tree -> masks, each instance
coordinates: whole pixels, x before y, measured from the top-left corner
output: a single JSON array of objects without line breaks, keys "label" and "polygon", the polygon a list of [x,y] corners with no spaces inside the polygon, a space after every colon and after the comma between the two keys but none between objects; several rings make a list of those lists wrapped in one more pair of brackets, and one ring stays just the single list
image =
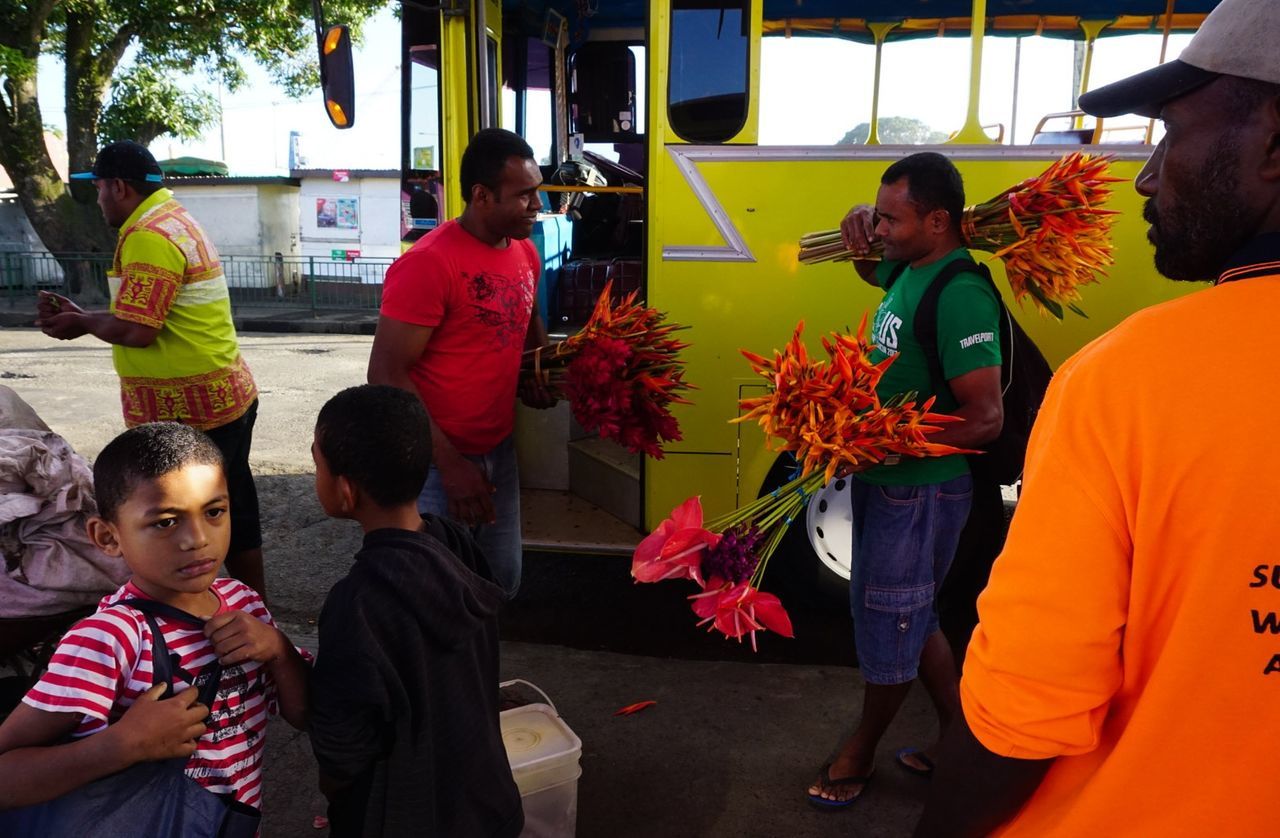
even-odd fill
[{"label": "tree", "polygon": [[[3,0],[0,4],[0,163],[14,183],[22,206],[45,246],[52,252],[110,252],[115,238],[101,217],[90,183],[63,184],[44,144],[44,122],[37,91],[37,58],[42,54],[58,55],[65,69],[66,139],[71,170],[80,171],[91,168],[101,137],[150,141],[161,135],[196,136],[217,114],[206,94],[181,95],[173,77],[201,72],[234,91],[246,77],[237,55],[245,54],[265,67],[294,96],[314,91],[319,83],[310,0]],[[360,23],[390,0],[328,0],[325,17],[350,24],[356,34]],[[72,293],[92,298],[101,292],[75,275],[69,277]],[[129,49],[136,49],[132,69],[119,73],[121,61]],[[112,103],[104,116],[104,104],[110,92]]]},{"label": "tree", "polygon": [[[897,144],[912,145],[941,143],[947,139],[947,135],[934,129],[918,119],[906,117],[886,117],[879,120],[878,131],[880,142],[886,144]],[[862,122],[851,130],[837,144],[865,144],[869,136],[870,126],[869,122]]]},{"label": "tree", "polygon": [[203,91],[193,93],[182,90],[173,79],[149,66],[135,65],[117,76],[113,81],[109,100],[99,121],[99,140],[104,143],[129,138],[146,146],[163,135],[192,140],[201,137],[204,127],[216,121],[220,115],[217,101],[213,95]]}]

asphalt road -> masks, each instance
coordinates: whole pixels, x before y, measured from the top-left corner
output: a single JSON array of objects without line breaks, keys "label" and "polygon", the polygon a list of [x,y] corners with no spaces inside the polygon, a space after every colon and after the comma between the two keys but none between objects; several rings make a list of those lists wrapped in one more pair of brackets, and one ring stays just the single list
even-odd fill
[{"label": "asphalt road", "polygon": [[[757,652],[699,629],[686,600],[688,583],[632,584],[626,558],[527,553],[522,591],[503,616],[502,670],[505,678],[524,677],[546,690],[583,744],[578,795],[578,836],[793,836],[909,834],[928,785],[893,766],[894,749],[923,743],[935,734],[924,691],[915,691],[883,744],[875,781],[855,808],[834,814],[809,808],[802,791],[856,717],[863,687],[853,660],[849,618],[841,613],[811,613],[789,602],[796,639],[764,635]],[[324,595],[349,564],[361,538],[354,523],[327,519],[315,499],[309,450],[312,422],[322,402],[339,389],[362,381],[370,340],[367,336],[242,335],[242,348],[263,393],[252,455],[262,501],[271,608],[296,643],[309,644]],[[108,347],[87,339],[56,344],[33,330],[0,330],[0,384],[10,385],[83,455],[91,458],[123,428]],[[275,721],[268,737],[264,836],[323,836],[311,823],[324,810],[305,736]],[[636,716],[614,717],[615,709],[648,698],[659,703]]]}]

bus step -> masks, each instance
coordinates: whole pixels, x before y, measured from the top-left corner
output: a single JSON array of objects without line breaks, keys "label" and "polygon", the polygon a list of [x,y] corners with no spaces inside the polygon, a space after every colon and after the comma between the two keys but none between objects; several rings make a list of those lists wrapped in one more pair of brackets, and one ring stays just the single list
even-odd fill
[{"label": "bus step", "polygon": [[640,480],[640,456],[632,454],[615,443],[595,437],[590,437],[569,442],[569,485],[571,493],[586,499],[634,528],[642,526]]}]

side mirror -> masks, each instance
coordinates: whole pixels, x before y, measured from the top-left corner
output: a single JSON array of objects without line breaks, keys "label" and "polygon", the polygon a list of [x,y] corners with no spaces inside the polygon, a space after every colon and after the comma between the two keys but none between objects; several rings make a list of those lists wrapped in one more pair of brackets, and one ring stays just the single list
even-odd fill
[{"label": "side mirror", "polygon": [[354,122],[354,78],[351,39],[347,25],[337,25],[327,28],[320,43],[320,67],[321,83],[327,113],[333,125],[340,130],[350,128]]}]

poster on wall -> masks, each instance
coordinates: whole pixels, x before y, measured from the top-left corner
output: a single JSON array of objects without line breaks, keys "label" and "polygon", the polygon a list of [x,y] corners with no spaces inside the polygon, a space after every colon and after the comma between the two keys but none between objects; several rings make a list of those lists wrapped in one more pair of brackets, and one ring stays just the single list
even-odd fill
[{"label": "poster on wall", "polygon": [[320,228],[329,228],[359,230],[359,198],[316,198],[316,225]]},{"label": "poster on wall", "polygon": [[344,229],[359,229],[359,198],[342,198],[337,200],[337,220],[336,227]]},{"label": "poster on wall", "polygon": [[317,227],[324,228],[333,228],[337,226],[338,211],[337,207],[338,201],[332,198],[316,198],[316,221]]}]

